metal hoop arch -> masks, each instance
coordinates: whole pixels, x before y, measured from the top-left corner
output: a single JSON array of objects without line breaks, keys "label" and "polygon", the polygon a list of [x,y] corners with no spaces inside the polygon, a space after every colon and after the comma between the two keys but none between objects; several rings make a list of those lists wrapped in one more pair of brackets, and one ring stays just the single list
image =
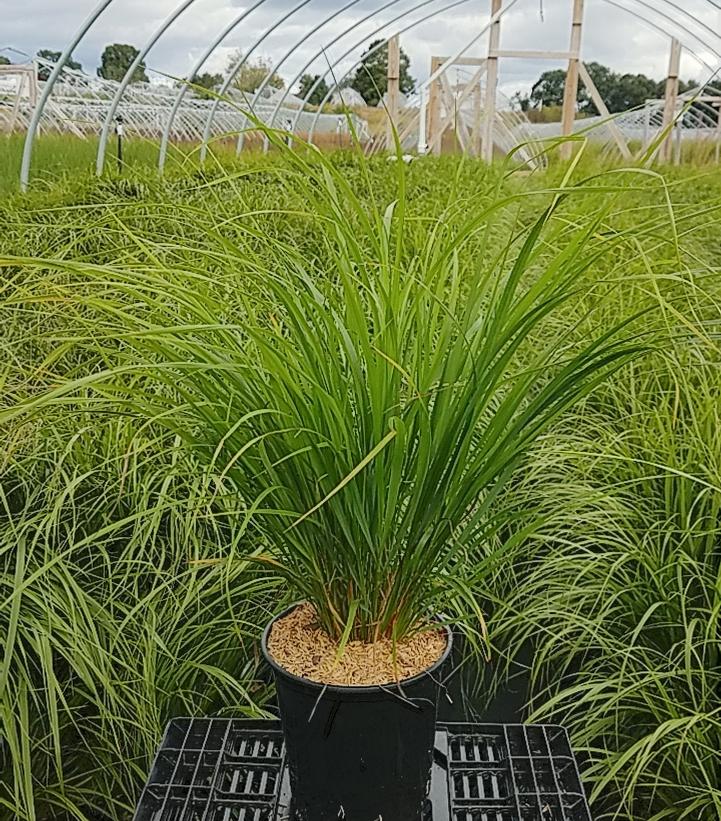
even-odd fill
[{"label": "metal hoop arch", "polygon": [[[712,72],[719,70],[711,66],[690,46],[689,41],[711,53],[721,61],[721,36],[702,20],[695,16],[678,0],[661,0],[667,10],[660,9],[646,0],[602,0],[608,4],[629,13],[665,36],[679,37],[684,46],[704,68]],[[34,142],[45,109],[60,76],[71,55],[90,30],[115,0],[100,0],[73,35],[52,71],[32,112],[23,148],[20,176],[21,190],[28,190]],[[178,18],[199,0],[184,0],[163,21],[140,51],[118,86],[108,109],[102,128],[96,161],[96,173],[102,174],[111,124],[135,70]],[[225,79],[219,95],[223,95],[248,59],[266,39],[296,13],[313,1],[302,0],[269,26],[244,54]],[[236,27],[266,1],[257,0],[224,28],[207,47],[188,76],[189,81]],[[163,131],[158,164],[159,170],[163,170],[173,122],[188,87],[183,83],[174,101]],[[317,32],[361,0],[351,0],[344,7],[329,14],[287,50],[277,65],[282,64]],[[330,41],[329,45],[335,45],[375,14],[385,10],[401,0],[388,0],[379,7],[375,5],[368,15],[350,26]],[[322,48],[304,66],[292,81],[272,112],[271,125],[275,120],[293,84],[322,56],[327,54]],[[296,113],[293,124],[295,130],[305,105],[319,83],[348,56],[348,52],[332,62],[303,98],[304,106]],[[204,127],[201,154],[205,149],[220,101],[216,98]],[[419,4],[397,16],[393,21],[401,22],[424,4]],[[425,20],[440,14],[465,1],[459,0],[433,12]],[[419,20],[388,36],[408,31],[423,21]],[[721,6],[716,0],[705,0],[706,5],[718,10]],[[360,64],[360,60],[343,75],[343,79]],[[379,26],[375,33],[394,24],[390,22]],[[311,136],[319,119],[316,111]],[[242,134],[238,140],[238,150],[242,150]],[[512,4],[500,10],[502,15],[511,8]],[[269,78],[264,78],[263,89],[267,87]],[[669,11],[676,13],[680,18],[670,16]]]},{"label": "metal hoop arch", "polygon": [[[222,30],[201,55],[187,76],[189,81],[196,75],[213,53],[230,34],[257,8],[267,0],[256,0],[258,1],[242,12]],[[184,83],[180,88],[164,126],[160,146],[158,163],[161,173],[166,162],[167,149],[174,120],[177,113],[188,89],[188,85]]]}]

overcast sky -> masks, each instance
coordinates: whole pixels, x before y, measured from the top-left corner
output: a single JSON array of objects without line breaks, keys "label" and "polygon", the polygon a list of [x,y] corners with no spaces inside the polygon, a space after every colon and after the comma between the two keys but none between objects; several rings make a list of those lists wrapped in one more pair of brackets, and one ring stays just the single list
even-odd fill
[{"label": "overcast sky", "polygon": [[[454,0],[431,0],[264,0],[237,26],[206,63],[205,70],[222,71],[232,50],[251,47],[254,41],[267,34],[254,53],[279,63],[290,50],[279,71],[290,82],[309,60],[314,73],[326,70],[328,65],[350,50],[350,56],[338,65],[337,76],[348,70],[377,30],[385,36],[401,27],[414,25],[401,36],[402,45],[411,57],[411,71],[418,80],[427,77],[431,54],[447,56],[460,50],[488,21],[490,0]],[[683,79],[706,79],[721,61],[721,0],[587,0],[582,52],[586,61],[600,61],[619,71],[642,72],[660,79],[666,73],[670,31],[678,35],[686,47],[682,65]],[[99,0],[0,0],[0,50],[7,46],[32,54],[41,48],[62,49]],[[147,64],[150,70],[185,77],[207,46],[231,22],[259,0],[196,0],[174,23],[148,55]],[[142,47],[183,0],[113,0],[73,54],[87,70],[94,72],[104,45],[120,41]],[[503,48],[565,50],[568,46],[572,0],[517,0],[503,20],[501,42]],[[560,66],[560,62],[508,59],[501,64],[501,90],[510,95],[516,90],[527,90],[543,70]],[[304,45],[296,46],[303,36],[338,11]],[[480,40],[466,54],[482,56],[486,41]],[[287,14],[287,19],[272,32],[268,31]],[[402,12],[410,12],[401,22],[393,22]],[[642,22],[629,9],[648,18]]]}]

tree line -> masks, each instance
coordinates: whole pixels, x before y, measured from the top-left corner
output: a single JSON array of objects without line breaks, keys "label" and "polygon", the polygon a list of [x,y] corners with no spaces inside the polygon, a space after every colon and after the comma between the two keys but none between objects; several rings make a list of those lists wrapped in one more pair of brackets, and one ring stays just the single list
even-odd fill
[{"label": "tree line", "polygon": [[[649,99],[656,99],[664,96],[666,80],[655,80],[643,74],[619,73],[598,62],[588,62],[586,68],[601,97],[607,106],[610,113],[616,113],[641,106]],[[561,106],[563,102],[567,70],[556,69],[544,72],[532,87],[530,94],[516,94],[513,99],[514,104],[524,112]],[[590,116],[600,114],[583,83],[579,82],[577,97],[577,110],[582,114]],[[678,90],[682,93],[694,87],[693,83],[680,80]]]},{"label": "tree line", "polygon": [[[371,42],[361,56],[357,70],[339,87],[355,89],[371,107],[377,105],[387,90],[388,45],[382,39]],[[260,56],[247,59],[233,77],[230,87],[245,93],[255,93],[262,85],[275,89],[285,89],[285,81],[278,73],[269,59]],[[121,81],[140,54],[140,50],[130,44],[115,43],[106,46],[100,57],[100,64],[96,70],[97,76],[105,80]],[[202,72],[195,75],[189,80],[198,96],[213,97],[223,85],[224,79],[243,60],[243,52],[239,49],[232,52],[228,58],[225,73]],[[329,96],[335,85],[331,86],[323,75],[306,73],[301,77],[296,93],[313,105],[318,105]],[[401,48],[400,61],[400,91],[406,95],[415,89],[415,81],[410,72],[410,57]],[[146,61],[139,61],[130,79],[131,83],[148,82]],[[55,63],[60,60],[61,52],[50,49],[40,49],[36,56],[42,60]],[[66,68],[82,71],[82,64],[70,57],[65,64]],[[38,69],[38,79],[48,80],[50,69],[41,64]],[[10,63],[9,59],[0,54],[0,65]]]},{"label": "tree line", "polygon": [[[663,97],[666,80],[655,80],[643,74],[619,73],[598,62],[588,62],[586,67],[609,111],[615,113],[643,105],[647,99]],[[351,88],[358,92],[369,106],[376,106],[387,90],[388,45],[381,39],[372,41],[362,54],[357,69],[339,85],[340,89]],[[531,113],[562,106],[566,79],[566,70],[556,69],[543,72],[528,94],[517,93],[511,100],[522,111]],[[245,93],[255,93],[261,86],[285,90],[285,82],[268,58],[261,57],[247,58],[228,86]],[[140,54],[134,45],[115,43],[106,46],[101,55],[96,75],[107,80],[120,81]],[[195,74],[190,81],[199,96],[212,97],[221,89],[225,78],[243,59],[243,51],[236,50],[228,57],[225,73],[204,72]],[[324,75],[306,73],[301,78],[295,93],[312,105],[319,105],[329,97],[334,87]],[[400,91],[406,95],[415,89],[415,81],[410,72],[410,57],[401,48],[400,61]],[[596,115],[600,113],[583,84],[579,83],[577,95],[577,110],[583,115]],[[141,60],[134,70],[130,82],[149,82],[145,62]],[[62,54],[58,51],[41,49],[36,56],[56,63]],[[82,70],[82,65],[71,57],[65,65],[71,69]],[[41,66],[38,71],[39,79],[44,80],[49,76],[49,68]],[[679,89],[681,93],[693,87],[692,83],[679,81]],[[0,55],[0,65],[9,63],[8,59]]]}]

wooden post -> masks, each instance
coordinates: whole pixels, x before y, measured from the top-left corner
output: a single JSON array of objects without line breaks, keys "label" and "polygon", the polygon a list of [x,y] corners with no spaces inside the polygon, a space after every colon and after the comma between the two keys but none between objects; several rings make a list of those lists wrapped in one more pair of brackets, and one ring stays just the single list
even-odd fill
[{"label": "wooden post", "polygon": [[[584,9],[584,0],[573,0],[572,23],[570,45],[570,56],[568,64],[564,93],[562,113],[562,136],[569,136],[573,133],[573,129],[575,117],[579,75],[579,65]],[[564,143],[561,147],[561,156],[565,159],[570,159],[572,152],[572,143]]]},{"label": "wooden post", "polygon": [[472,152],[475,156],[479,157],[481,153],[481,128],[482,118],[481,77],[479,77],[473,88],[472,97],[473,119],[472,136]]},{"label": "wooden post", "polygon": [[400,50],[399,35],[394,35],[388,42],[387,93],[387,114],[388,118],[386,143],[387,149],[394,152],[395,144],[393,132],[398,123],[400,95]]},{"label": "wooden post", "polygon": [[38,101],[38,80],[37,73],[35,69],[35,64],[33,63],[30,69],[29,75],[30,103],[31,107],[34,109]]},{"label": "wooden post", "polygon": [[[444,74],[437,80],[441,85],[441,96],[447,113],[439,122],[438,127],[428,143],[428,151],[434,154],[439,146],[445,132],[454,124],[456,119],[455,115],[457,110],[461,108],[470,95],[475,92],[476,96],[480,96],[480,81],[485,71],[485,65],[482,64],[474,74],[469,83],[468,82],[459,97],[455,97]],[[458,138],[461,145],[468,141],[469,151],[473,150],[472,140],[478,137],[460,122],[455,128],[462,127],[465,132]]]},{"label": "wooden post", "polygon": [[[494,128],[496,108],[496,99],[498,79],[498,58],[496,53],[500,45],[500,18],[492,25],[489,36],[489,44],[486,77],[485,124],[482,143],[482,151],[483,159],[489,163],[493,161],[494,147]],[[502,0],[491,0],[491,13],[492,17],[500,12],[502,7]]]},{"label": "wooden post", "polygon": [[609,129],[616,144],[623,158],[627,160],[631,160],[631,153],[629,148],[621,131],[612,117],[605,103],[595,85],[583,62],[579,60],[577,62],[580,78],[590,95],[600,115],[606,120],[606,124]]},{"label": "wooden post", "polygon": [[[438,78],[431,83],[429,90],[428,119],[428,138],[425,144],[432,146],[431,153],[437,155],[441,155],[442,139],[436,139],[441,122],[441,86]],[[444,61],[442,57],[432,57],[431,62],[431,77],[440,67]]]},{"label": "wooden post", "polygon": [[671,158],[673,147],[673,128],[671,127],[675,117],[678,97],[681,44],[678,39],[672,38],[669,62],[669,69],[666,84],[662,128],[669,131],[660,148],[659,157],[663,162],[668,162]]}]

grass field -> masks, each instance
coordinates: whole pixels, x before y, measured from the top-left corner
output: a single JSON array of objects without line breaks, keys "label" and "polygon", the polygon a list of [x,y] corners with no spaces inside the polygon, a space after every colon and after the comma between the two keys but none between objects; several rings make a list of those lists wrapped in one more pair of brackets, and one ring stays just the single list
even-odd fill
[{"label": "grass field", "polygon": [[[57,187],[67,187],[76,177],[85,177],[94,173],[99,140],[93,136],[82,139],[60,134],[40,134],[34,142],[31,166],[31,181],[36,190]],[[20,168],[25,139],[25,134],[0,134],[0,195],[12,194],[19,189]],[[139,137],[125,137],[123,145],[123,174],[155,174],[158,166],[159,147],[157,142]],[[199,167],[199,145],[170,143],[164,172],[170,176],[194,173]],[[226,167],[236,162],[236,137],[226,136],[215,140],[209,146],[210,164],[219,163]],[[106,169],[109,174],[118,173],[117,147],[116,138],[111,136],[106,149]],[[259,153],[260,139],[257,134],[247,133],[243,157]],[[314,141],[325,150],[338,149],[336,134],[318,134]]]},{"label": "grass field", "polygon": [[[320,281],[335,278],[337,259],[322,216],[314,212],[291,155],[218,161],[202,171],[190,161],[158,180],[140,150],[122,177],[92,178],[87,145],[40,143],[36,158],[45,178],[28,195],[8,194],[15,168],[6,158],[0,172],[7,193],[0,203],[0,573],[0,818],[129,818],[165,721],[177,714],[261,715],[271,695],[256,652],[261,625],[288,600],[286,587],[248,558],[265,537],[222,470],[209,468],[185,442],[184,431],[141,416],[131,396],[167,397],[176,387],[150,378],[147,341],[184,327],[188,346],[209,347],[212,327],[242,341],[244,325],[262,304],[270,324],[281,321],[261,288],[263,272],[282,277],[280,246],[303,257]],[[488,214],[457,256],[459,270],[508,270],[534,220],[562,190],[563,195],[523,281],[528,289],[557,256],[572,248],[580,260],[573,296],[514,353],[520,373],[538,349],[551,345],[569,357],[587,336],[626,321],[646,352],[596,389],[573,412],[560,415],[493,505],[504,523],[463,557],[470,567],[486,568],[476,594],[489,622],[495,686],[503,689],[507,670],[524,648],[532,648],[532,719],[564,722],[587,763],[584,776],[599,820],[713,819],[721,816],[721,272],[721,179],[714,169],[615,169],[583,157],[568,177],[560,166],[538,175],[520,175],[459,158],[428,158],[403,168],[403,191],[395,164],[338,151],[330,161],[361,201],[383,209],[400,198],[407,213],[398,253],[410,270],[434,219],[459,232],[468,213]],[[200,307],[212,319],[190,323]]]}]

